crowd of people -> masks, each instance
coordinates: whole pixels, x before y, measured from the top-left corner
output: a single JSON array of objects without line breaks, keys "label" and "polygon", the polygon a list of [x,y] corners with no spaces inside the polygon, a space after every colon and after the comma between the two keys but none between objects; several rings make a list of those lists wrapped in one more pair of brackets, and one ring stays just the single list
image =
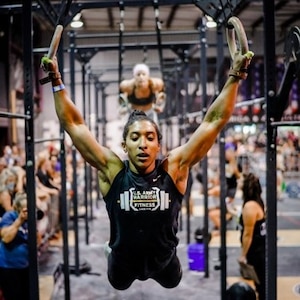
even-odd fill
[{"label": "crowd of people", "polygon": [[[23,150],[16,145],[11,146],[6,145],[2,149],[0,160],[0,234],[1,238],[0,243],[0,289],[5,300],[29,299],[29,288],[28,267],[29,262],[28,251],[27,206],[34,200],[37,212],[36,216],[37,224],[37,248],[39,256],[42,251],[47,250],[47,246],[50,240],[58,237],[60,232],[60,210],[59,206],[61,185],[60,178],[60,168],[58,151],[52,147],[46,147],[36,155],[35,165],[36,169],[35,176],[35,199],[27,199],[26,187],[27,183],[26,178],[25,154]],[[67,168],[72,172],[71,165]]]}]

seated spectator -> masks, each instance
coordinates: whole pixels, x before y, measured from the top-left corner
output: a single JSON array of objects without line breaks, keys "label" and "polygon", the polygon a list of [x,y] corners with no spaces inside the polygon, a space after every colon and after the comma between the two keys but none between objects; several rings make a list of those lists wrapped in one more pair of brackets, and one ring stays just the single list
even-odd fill
[{"label": "seated spectator", "polygon": [[1,235],[0,246],[0,279],[3,295],[6,300],[30,300],[29,294],[30,292],[29,285],[29,265],[28,242],[28,227],[27,220],[28,216],[27,209],[27,195],[24,193],[17,193],[13,202],[13,210],[8,211],[4,214],[0,224]]},{"label": "seated spectator", "polygon": [[13,167],[4,168],[0,175],[0,218],[7,211],[13,210],[12,204],[12,200],[14,196],[17,192],[22,192],[24,189],[24,179],[26,174],[24,170],[20,167],[17,166]]},{"label": "seated spectator", "polygon": [[50,154],[49,158],[50,164],[49,162],[48,173],[55,183],[59,185],[61,184],[60,164],[60,162],[58,158],[58,155],[54,154]]},{"label": "seated spectator", "polygon": [[44,153],[40,153],[37,160],[37,168],[36,175],[41,183],[46,187],[52,189],[60,190],[60,184],[56,183],[53,178],[52,179],[49,169],[50,171],[50,162],[47,155]]}]

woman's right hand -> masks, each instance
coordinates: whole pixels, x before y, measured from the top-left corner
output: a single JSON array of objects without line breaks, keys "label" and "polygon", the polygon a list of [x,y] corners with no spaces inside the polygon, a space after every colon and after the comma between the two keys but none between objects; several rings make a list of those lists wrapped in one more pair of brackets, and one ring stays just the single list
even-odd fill
[{"label": "woman's right hand", "polygon": [[58,64],[56,56],[55,56],[51,59],[46,56],[43,56],[41,60],[41,67],[46,73],[51,72],[58,73],[59,71]]},{"label": "woman's right hand", "polygon": [[26,220],[27,222],[28,216],[28,212],[27,208],[23,208],[19,211],[19,215],[18,217],[22,225]]}]

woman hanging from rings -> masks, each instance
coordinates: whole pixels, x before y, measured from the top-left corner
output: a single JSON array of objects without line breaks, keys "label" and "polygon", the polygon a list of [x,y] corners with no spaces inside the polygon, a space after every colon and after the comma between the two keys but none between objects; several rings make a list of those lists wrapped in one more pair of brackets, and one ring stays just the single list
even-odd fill
[{"label": "woman hanging from rings", "polygon": [[122,114],[129,113],[134,110],[139,110],[143,111],[151,118],[157,123],[158,119],[157,114],[163,112],[165,104],[165,100],[166,96],[164,90],[164,83],[162,79],[155,77],[150,77],[150,71],[149,66],[143,63],[139,63],[134,66],[133,71],[133,78],[121,81],[120,86],[120,113]]},{"label": "woman hanging from rings", "polygon": [[236,51],[232,58],[232,67],[229,73],[229,77],[217,97],[209,107],[201,123],[186,143],[172,150],[162,159],[157,159],[161,149],[161,142],[162,136],[157,124],[142,110],[133,110],[123,130],[123,136],[122,147],[128,158],[123,160],[109,148],[100,144],[90,131],[81,114],[66,90],[60,74],[56,57],[48,55],[42,58],[41,66],[48,75],[46,80],[51,82],[54,96],[56,112],[62,126],[72,139],[74,145],[88,163],[98,170],[99,188],[105,202],[110,224],[110,233],[107,272],[109,282],[116,289],[123,290],[128,289],[135,280],[146,280],[151,278],[166,288],[174,288],[180,283],[182,276],[182,268],[177,255],[179,215],[191,168],[201,160],[212,146],[220,132],[228,122],[234,110],[238,92],[240,80],[247,78],[247,69],[253,56],[253,52],[246,47],[245,51]]},{"label": "woman hanging from rings", "polygon": [[159,160],[158,156],[160,152],[162,136],[156,123],[142,111],[133,111],[124,127],[122,147],[124,151],[128,156],[128,160],[123,160],[110,149],[100,144],[90,131],[81,114],[70,98],[61,78],[56,57],[50,60],[47,56],[42,58],[42,65],[52,83],[56,111],[61,124],[71,137],[74,144],[85,160],[98,170],[101,195],[103,195],[111,225],[109,246],[111,250],[108,256],[108,280],[114,288],[122,290],[129,288],[133,281],[138,280],[154,279],[165,288],[175,288],[179,283],[182,276],[181,265],[176,253],[176,248],[178,244],[178,219],[184,194],[186,190],[189,170],[203,158],[214,143],[216,138],[231,116],[235,106],[241,76],[241,72],[245,72],[254,53],[250,52],[244,54],[237,52],[233,59],[232,70],[228,79],[219,95],[210,106],[202,122],[186,143],[170,151],[164,159]]}]

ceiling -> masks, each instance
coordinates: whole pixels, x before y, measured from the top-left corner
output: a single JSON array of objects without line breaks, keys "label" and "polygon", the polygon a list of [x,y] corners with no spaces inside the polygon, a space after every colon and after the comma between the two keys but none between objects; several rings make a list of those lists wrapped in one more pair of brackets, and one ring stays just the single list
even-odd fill
[{"label": "ceiling", "polygon": [[[77,30],[78,34],[95,33],[107,33],[119,35],[120,29],[120,23],[123,23],[123,31],[124,35],[138,32],[142,35],[144,33],[151,33],[155,34],[157,21],[159,22],[160,30],[161,34],[166,34],[174,32],[192,32],[198,29],[202,17],[206,14],[211,16],[221,24],[225,24],[226,20],[232,15],[237,16],[241,21],[249,38],[255,37],[256,34],[264,30],[264,17],[263,13],[264,9],[263,1],[255,0],[139,0],[105,1],[72,0],[54,1],[44,0],[32,1],[37,4],[34,15],[45,25],[47,20],[53,24],[57,23],[60,10],[67,9],[68,13],[62,18],[62,22],[66,22],[66,28],[71,29],[68,25],[75,14],[81,12],[84,23],[84,27]],[[275,26],[278,42],[284,37],[286,32],[293,26],[300,26],[300,0],[275,0]]]},{"label": "ceiling", "polygon": [[[170,43],[174,40],[176,45],[178,39],[182,43],[193,43],[194,38],[200,39],[197,34],[203,15],[210,15],[220,24],[224,24],[231,15],[237,16],[241,21],[245,29],[247,36],[250,40],[260,37],[264,29],[263,1],[255,0],[142,0],[101,1],[89,0],[62,0],[58,1],[48,0],[32,0],[34,19],[39,23],[43,30],[53,31],[55,26],[58,22],[65,25],[65,31],[70,30],[70,22],[75,15],[80,12],[85,27],[76,30],[77,35],[86,35],[86,39],[81,37],[77,44],[88,44],[100,42],[110,46],[119,46],[120,36],[120,24],[123,24],[122,44],[127,47],[141,47],[142,42],[150,48],[157,48],[158,44],[156,24],[159,24],[161,44]],[[300,26],[300,0],[275,0],[275,20],[276,38],[278,43],[283,42],[287,31],[294,25]],[[1,0],[0,7],[0,13],[11,13],[18,12],[22,7],[22,0]],[[99,40],[93,41],[92,35]],[[102,34],[102,39],[98,36]]]},{"label": "ceiling", "polygon": [[[62,18],[68,23],[77,12],[81,12],[85,27],[79,31],[83,33],[90,32],[98,33],[105,32],[118,33],[121,19],[120,10],[124,11],[123,21],[125,32],[146,31],[155,31],[156,16],[160,20],[162,31],[187,31],[196,29],[203,14],[208,14],[217,20],[222,22],[227,19],[230,15],[234,15],[240,18],[247,32],[253,34],[257,31],[263,30],[263,1],[255,0],[139,0],[106,1],[84,0],[62,1],[40,0],[36,1],[32,1],[36,17],[41,15],[45,26],[48,20],[52,24],[57,22],[60,11],[66,7],[68,14],[64,17],[64,12]],[[300,19],[300,0],[275,0],[275,24],[276,30],[283,32],[290,27],[294,25],[299,25]],[[1,0],[0,10],[6,3],[13,8],[13,2],[17,3],[21,1],[8,0]]]}]

